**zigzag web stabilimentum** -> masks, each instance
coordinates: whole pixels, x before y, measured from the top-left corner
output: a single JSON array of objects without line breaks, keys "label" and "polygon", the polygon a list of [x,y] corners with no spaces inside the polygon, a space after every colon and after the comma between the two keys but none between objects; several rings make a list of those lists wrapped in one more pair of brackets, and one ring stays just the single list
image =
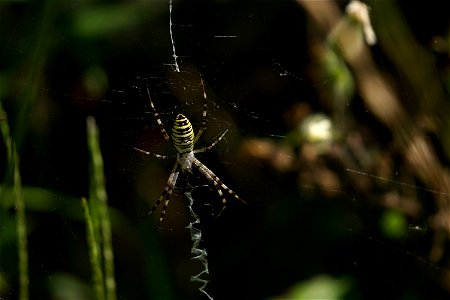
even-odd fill
[{"label": "zigzag web stabilimentum", "polygon": [[207,253],[205,249],[200,248],[200,244],[202,240],[202,233],[200,227],[200,219],[198,215],[194,212],[193,207],[194,199],[191,191],[186,191],[185,194],[189,201],[188,207],[191,220],[189,224],[186,228],[189,230],[191,237],[192,244],[191,253],[193,255],[191,259],[199,261],[202,265],[203,269],[201,272],[196,275],[191,276],[191,281],[200,283],[199,291],[206,295],[210,299],[214,299],[205,291],[206,287],[209,282],[208,278],[209,274],[208,263],[208,257]]}]

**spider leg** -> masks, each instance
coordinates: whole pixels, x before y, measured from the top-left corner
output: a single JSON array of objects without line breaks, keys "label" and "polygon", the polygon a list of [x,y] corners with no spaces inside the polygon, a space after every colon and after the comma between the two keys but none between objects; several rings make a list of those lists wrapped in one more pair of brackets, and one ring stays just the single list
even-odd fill
[{"label": "spider leg", "polygon": [[206,128],[207,114],[207,97],[205,89],[204,82],[201,76],[200,77],[201,83],[203,91],[203,104],[202,123],[200,128],[196,135],[193,143],[195,144],[198,140]]},{"label": "spider leg", "polygon": [[193,165],[198,169],[200,173],[206,177],[208,181],[212,183],[216,189],[221,199],[223,206],[218,216],[225,210],[227,201],[223,193],[223,190],[227,191],[230,195],[234,196],[237,199],[246,204],[247,204],[245,201],[240,198],[239,197],[235,192],[222,183],[219,177],[218,177],[208,168],[196,158],[194,157],[193,161]]},{"label": "spider leg", "polygon": [[205,152],[211,150],[214,146],[220,142],[228,131],[227,129],[226,131],[209,146],[202,148],[194,150],[193,153],[200,153]]},{"label": "spider leg", "polygon": [[134,147],[132,148],[144,154],[153,156],[154,157],[160,159],[167,159],[172,158],[171,156],[163,155],[158,154],[150,152]]},{"label": "spider leg", "polygon": [[229,193],[228,194],[232,196],[243,203],[247,205],[248,205],[248,203],[239,197],[234,191],[229,188],[224,184],[222,182],[219,177],[218,177],[210,170],[209,170],[212,174],[214,176],[214,180],[220,185],[221,189],[222,189]]},{"label": "spider leg", "polygon": [[151,107],[152,112],[157,123],[160,129],[160,130],[164,137],[166,141],[169,141],[169,136],[166,131],[157,111],[151,99],[151,98],[148,86],[147,87],[147,92],[149,99]]},{"label": "spider leg", "polygon": [[164,203],[163,205],[160,217],[160,222],[162,222],[166,213],[167,208],[169,203],[170,197],[176,184],[177,179],[179,174],[178,167],[179,163],[177,161],[174,166],[167,182],[167,184],[160,196],[159,198],[151,208],[143,217],[143,218],[147,217],[153,213],[153,212],[161,203],[164,199]]}]

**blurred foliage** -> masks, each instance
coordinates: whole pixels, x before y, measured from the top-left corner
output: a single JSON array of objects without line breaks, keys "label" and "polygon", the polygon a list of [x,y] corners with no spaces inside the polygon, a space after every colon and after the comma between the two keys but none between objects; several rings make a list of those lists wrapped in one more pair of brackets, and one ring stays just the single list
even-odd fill
[{"label": "blurred foliage", "polygon": [[[169,24],[169,1],[4,1],[0,2],[0,126],[3,138],[0,143],[0,298],[26,298],[25,288],[30,291],[30,299],[89,299],[96,293],[89,283],[96,272],[89,267],[95,250],[102,259],[108,256],[99,245],[106,243],[114,262],[96,262],[97,267],[112,266],[103,276],[116,279],[118,299],[203,299],[191,278],[201,267],[190,259],[191,240],[185,226],[189,223],[184,192],[189,191],[202,221],[203,244],[208,253],[210,280],[206,291],[216,299],[245,298],[259,299],[327,297],[337,299],[448,299],[450,291],[449,165],[450,159],[450,88],[449,15],[443,4],[402,1],[366,1],[377,43],[369,47],[363,10],[348,9],[348,1],[173,1],[172,28],[180,74],[175,71]],[[230,130],[214,153],[203,154],[200,159],[250,205],[230,204],[219,219],[210,216],[221,203],[202,177],[182,176],[164,223],[158,228],[157,217],[133,224],[159,195],[166,182],[171,165],[137,155],[132,147],[169,154],[150,110],[146,92],[147,86],[167,129],[178,112],[187,114],[197,129],[201,119],[201,92],[199,73],[205,81],[209,104],[208,129],[198,143],[205,145],[226,130]],[[86,241],[86,218],[92,221],[91,242]],[[28,254],[29,284],[23,264]],[[86,132],[86,117],[95,116],[98,132],[92,118]],[[89,205],[82,209],[81,198],[89,198]]]},{"label": "blurred foliage", "polygon": [[407,233],[408,229],[408,224],[405,215],[400,212],[393,210],[387,210],[381,215],[380,220],[380,228],[383,233],[388,237],[395,239],[400,239],[405,237]]},{"label": "blurred foliage", "polygon": [[317,275],[315,277],[297,284],[289,290],[287,294],[283,295],[282,299],[345,299],[345,295],[350,289],[350,282],[345,279],[338,279],[325,275]]},{"label": "blurred foliage", "polygon": [[[29,276],[28,272],[29,268],[28,262],[27,231],[25,215],[25,207],[19,166],[20,166],[18,155],[16,149],[16,145],[9,134],[10,132],[7,120],[7,116],[0,102],[0,114],[4,116],[5,123],[0,124],[3,142],[5,146],[6,150],[7,165],[3,166],[6,171],[4,184],[0,185],[0,199],[7,199],[8,195],[16,211],[15,226],[16,232],[18,264],[19,299],[26,300],[29,298]],[[2,276],[2,283],[1,287],[4,288],[6,285]],[[0,228],[6,229],[7,227],[2,223]],[[0,206],[3,209],[3,200]]]}]

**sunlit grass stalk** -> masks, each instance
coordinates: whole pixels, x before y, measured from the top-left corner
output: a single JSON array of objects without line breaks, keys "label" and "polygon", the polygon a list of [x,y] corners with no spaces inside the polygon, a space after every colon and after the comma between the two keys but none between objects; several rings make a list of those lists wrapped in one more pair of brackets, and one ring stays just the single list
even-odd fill
[{"label": "sunlit grass stalk", "polygon": [[82,197],[81,202],[86,222],[87,232],[87,239],[89,250],[89,255],[92,274],[93,286],[94,291],[96,299],[101,300],[105,300],[105,295],[103,285],[103,274],[101,264],[101,259],[99,256],[99,249],[98,245],[96,241],[93,222],[88,203],[86,199]]},{"label": "sunlit grass stalk", "polygon": [[92,226],[97,249],[102,255],[98,263],[103,266],[103,275],[105,292],[104,294],[107,300],[116,300],[116,285],[114,277],[114,268],[111,232],[111,225],[108,211],[107,198],[107,194],[105,188],[105,182],[103,170],[103,161],[100,149],[98,128],[93,117],[87,118],[87,129],[88,143],[90,166],[89,170],[90,174],[90,202]]},{"label": "sunlit grass stalk", "polygon": [[6,178],[4,186],[0,191],[0,199],[4,196],[3,190],[7,185],[11,175],[12,174],[14,204],[16,208],[16,222],[17,242],[19,276],[19,299],[26,300],[29,298],[29,286],[28,263],[27,233],[25,215],[25,205],[22,190],[21,180],[18,155],[13,141],[11,138],[6,113],[4,111],[0,101],[0,116],[2,116],[2,120],[0,122],[0,128],[6,149],[7,157]]}]

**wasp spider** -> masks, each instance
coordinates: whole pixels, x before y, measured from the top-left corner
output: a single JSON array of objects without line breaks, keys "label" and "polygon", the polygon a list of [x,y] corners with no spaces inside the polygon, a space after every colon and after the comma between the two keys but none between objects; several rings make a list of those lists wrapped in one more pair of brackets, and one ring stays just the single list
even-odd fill
[{"label": "wasp spider", "polygon": [[[226,200],[224,191],[246,204],[238,195],[224,184],[221,181],[213,172],[195,157],[196,153],[206,152],[211,149],[222,140],[227,131],[226,131],[209,146],[197,149],[194,149],[194,146],[206,128],[207,110],[207,98],[203,81],[201,78],[201,83],[203,90],[203,110],[201,127],[197,133],[195,134],[191,123],[188,118],[181,114],[177,115],[172,128],[172,132],[170,138],[151,99],[150,93],[147,87],[147,92],[150,102],[151,109],[155,119],[166,141],[171,141],[177,152],[176,157],[176,161],[173,167],[166,186],[158,199],[149,211],[144,217],[149,215],[164,201],[160,217],[160,223],[164,219],[171,195],[176,184],[180,171],[185,172],[186,171],[192,173],[193,166],[197,170],[213,185],[222,201],[223,206],[218,216],[222,213],[226,206]],[[135,148],[134,149],[147,155],[153,156],[159,159],[169,159],[171,156],[162,155]]]}]

